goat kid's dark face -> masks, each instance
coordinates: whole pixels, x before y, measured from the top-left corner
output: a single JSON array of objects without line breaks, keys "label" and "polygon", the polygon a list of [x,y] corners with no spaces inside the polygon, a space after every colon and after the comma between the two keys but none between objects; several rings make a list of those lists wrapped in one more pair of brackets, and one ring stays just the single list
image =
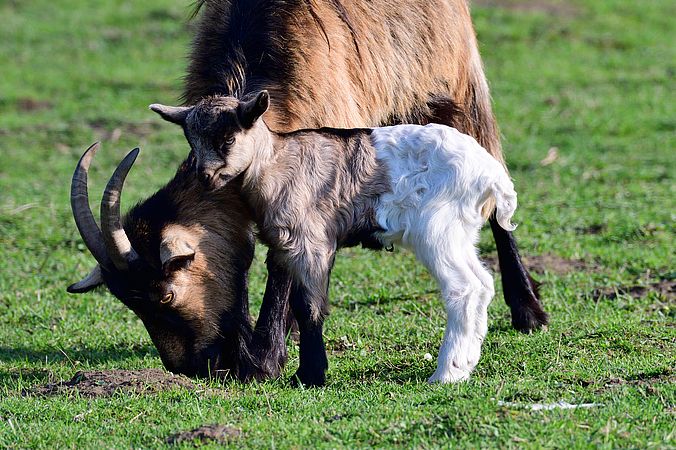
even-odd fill
[{"label": "goat kid's dark face", "polygon": [[261,91],[253,98],[241,101],[233,97],[214,96],[206,98],[193,107],[175,107],[156,104],[150,105],[150,109],[156,112],[164,119],[181,126],[195,156],[197,177],[209,189],[219,189],[245,170],[251,163],[256,142],[253,130],[261,117],[269,108],[269,95],[267,91]]},{"label": "goat kid's dark face", "polygon": [[[97,225],[88,204],[87,171],[99,144],[95,144],[86,151],[76,168],[71,189],[71,202],[76,223],[84,242],[98,263],[88,276],[67,288],[70,293],[85,293],[103,284],[142,320],[166,368],[173,372],[194,376],[207,376],[229,366],[231,361],[222,361],[222,350],[234,344],[227,341],[222,322],[223,318],[229,317],[233,299],[239,294],[232,291],[233,287],[211,269],[222,266],[222,249],[217,246],[222,242],[217,231],[198,225],[164,224],[161,228],[139,236],[133,231],[128,238],[119,215],[119,200],[124,177],[131,165],[125,166],[129,156],[120,165],[108,184],[101,208],[101,229]],[[142,224],[136,227],[147,233],[150,224]]]}]

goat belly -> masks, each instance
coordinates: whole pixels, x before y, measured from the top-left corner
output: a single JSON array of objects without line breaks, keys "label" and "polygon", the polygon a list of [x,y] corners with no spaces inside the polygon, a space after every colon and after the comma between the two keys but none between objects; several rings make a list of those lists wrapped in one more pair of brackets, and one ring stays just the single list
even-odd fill
[{"label": "goat belly", "polygon": [[372,223],[368,226],[364,226],[352,231],[347,237],[338,242],[338,247],[342,248],[360,245],[364,248],[374,250],[382,250],[385,246],[380,237],[380,236],[385,230],[378,225],[375,221],[368,221]]}]

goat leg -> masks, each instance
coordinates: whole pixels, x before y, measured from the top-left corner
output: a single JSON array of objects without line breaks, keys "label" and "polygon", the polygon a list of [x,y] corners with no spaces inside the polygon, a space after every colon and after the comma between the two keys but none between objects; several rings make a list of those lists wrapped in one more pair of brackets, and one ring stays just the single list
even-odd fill
[{"label": "goat leg", "polygon": [[516,242],[511,232],[504,230],[497,222],[494,215],[489,220],[496,244],[501,274],[502,284],[505,301],[511,310],[513,328],[526,333],[547,325],[548,321],[548,316],[539,300],[538,283],[533,280],[521,261]]},{"label": "goat leg", "polygon": [[283,267],[276,263],[271,250],[266,261],[268,272],[268,278],[261,308],[252,338],[251,351],[258,364],[260,373],[254,375],[255,379],[278,378],[287,360],[286,336],[289,325],[288,318],[291,312],[289,306],[289,295],[291,291],[291,277]]},{"label": "goat leg", "polygon": [[[328,362],[322,334],[326,297],[322,298],[312,294],[306,287],[294,283],[290,298],[291,307],[298,322],[300,336],[299,349],[299,357],[300,361],[298,370],[290,380],[293,385],[301,384],[306,387],[323,386],[325,382],[325,373],[328,367]],[[322,310],[318,313],[318,307]]]}]

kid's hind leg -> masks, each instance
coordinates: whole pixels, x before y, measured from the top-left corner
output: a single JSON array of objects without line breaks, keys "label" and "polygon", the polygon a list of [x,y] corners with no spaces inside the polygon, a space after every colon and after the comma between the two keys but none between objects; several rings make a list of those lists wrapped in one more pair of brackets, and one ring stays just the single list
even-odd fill
[{"label": "kid's hind leg", "polygon": [[[515,238],[511,232],[503,229],[492,214],[490,224],[498,253],[504,298],[511,310],[512,324],[515,329],[527,333],[548,325],[548,315],[544,310],[538,294],[538,283],[530,276],[521,259]],[[472,136],[498,160],[502,160],[498,130],[489,103],[481,105],[476,103],[477,97],[470,98],[470,103],[457,101],[457,96],[449,94],[439,94],[431,97],[428,102],[429,116],[420,118],[421,123],[438,123],[450,126]]]},{"label": "kid's hind leg", "polygon": [[491,275],[481,262],[477,256],[476,251],[473,246],[468,246],[467,251],[468,255],[471,254],[467,261],[471,269],[481,283],[481,287],[479,291],[479,301],[477,307],[475,333],[474,332],[475,345],[472,347],[477,351],[473,357],[477,363],[480,357],[481,347],[488,331],[488,322],[487,310],[495,292],[493,279]]},{"label": "kid's hind leg", "polygon": [[[452,234],[445,233],[438,239],[424,239],[417,245],[416,252],[418,258],[428,269],[440,285],[442,297],[447,315],[446,327],[438,358],[438,364],[435,373],[429,378],[429,382],[451,383],[468,379],[477,362],[481,343],[475,338],[477,331],[477,314],[480,308],[482,285],[467,262],[467,256],[460,248],[454,248],[448,240]],[[455,236],[463,236],[456,233]]]}]

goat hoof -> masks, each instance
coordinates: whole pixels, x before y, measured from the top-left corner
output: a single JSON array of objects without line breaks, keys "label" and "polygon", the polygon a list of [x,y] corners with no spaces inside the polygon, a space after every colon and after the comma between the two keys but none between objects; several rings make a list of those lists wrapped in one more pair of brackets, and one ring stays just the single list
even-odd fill
[{"label": "goat hoof", "polygon": [[447,384],[460,382],[467,381],[470,376],[470,372],[465,370],[453,367],[446,371],[442,371],[438,370],[428,379],[428,383],[433,384],[437,383],[442,384]]},{"label": "goat hoof", "polygon": [[256,375],[256,379],[260,381],[268,379],[276,379],[280,377],[284,366],[286,361],[286,357],[285,355],[278,358],[272,358],[268,360],[261,362],[260,367],[260,371]]},{"label": "goat hoof", "polygon": [[547,326],[549,321],[548,315],[544,310],[542,304],[539,299],[539,283],[527,274],[527,280],[524,280],[520,283],[509,282],[509,278],[503,279],[503,285],[506,303],[510,306],[512,319],[512,326],[517,330],[527,334]]},{"label": "goat hoof", "polygon": [[518,307],[512,308],[512,327],[523,333],[529,334],[539,329],[545,329],[549,321],[548,315],[537,302],[526,305],[521,305]]},{"label": "goat hoof", "polygon": [[323,373],[311,374],[303,372],[299,369],[289,380],[290,384],[294,387],[320,387],[325,385],[325,374]]}]

